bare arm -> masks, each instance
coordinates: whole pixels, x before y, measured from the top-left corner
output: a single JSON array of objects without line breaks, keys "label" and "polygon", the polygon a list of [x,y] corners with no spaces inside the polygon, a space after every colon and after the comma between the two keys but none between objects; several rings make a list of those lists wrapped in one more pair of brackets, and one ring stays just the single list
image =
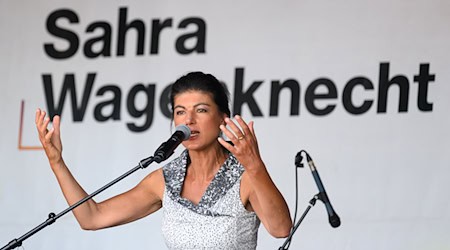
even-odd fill
[{"label": "bare arm", "polygon": [[[150,174],[145,178],[135,187],[129,191],[99,203],[91,199],[81,205],[73,210],[74,215],[82,228],[88,230],[94,230],[119,225],[130,222],[143,217],[157,210],[161,207],[161,200],[164,184],[162,170],[158,169]],[[53,120],[53,126],[49,131],[47,128],[50,121],[45,112],[37,109],[35,121],[39,136],[39,139],[44,149],[50,164],[51,168],[55,175],[66,200],[70,206],[88,195],[79,184],[73,176],[62,158],[62,146],[60,134],[60,116],[55,116]]]},{"label": "bare arm", "polygon": [[233,142],[234,146],[219,138],[219,142],[232,153],[234,154],[246,170],[243,175],[241,187],[248,196],[251,206],[258,216],[270,234],[275,237],[288,237],[292,224],[288,207],[283,197],[271,179],[263,162],[260,156],[252,121],[247,125],[239,115],[235,117],[242,130],[228,118],[225,120],[230,130],[221,125],[221,129],[226,135]]}]

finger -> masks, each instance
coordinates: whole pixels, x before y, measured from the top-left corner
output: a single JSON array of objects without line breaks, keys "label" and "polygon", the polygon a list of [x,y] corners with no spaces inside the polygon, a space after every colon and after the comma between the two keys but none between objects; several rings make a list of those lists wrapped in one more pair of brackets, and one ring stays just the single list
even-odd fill
[{"label": "finger", "polygon": [[232,131],[233,131],[234,135],[235,138],[239,138],[244,136],[244,134],[241,130],[231,119],[227,118],[225,118],[225,121]]},{"label": "finger", "polygon": [[[46,135],[47,135],[48,131],[47,127],[50,121],[50,120],[47,116],[45,119],[42,118],[42,114],[39,119],[40,119],[37,126],[38,126],[38,131],[39,137],[41,140],[45,139]],[[44,120],[42,121],[41,121],[42,119]]]},{"label": "finger", "polygon": [[44,118],[43,111],[39,110],[40,111],[36,112],[36,125],[38,132],[39,136],[42,136],[44,134],[45,130],[43,130],[43,120]]},{"label": "finger", "polygon": [[39,108],[36,110],[35,117],[35,123],[37,126],[38,123],[41,111]]},{"label": "finger", "polygon": [[234,154],[235,149],[234,148],[233,146],[222,138],[220,137],[218,137],[218,140],[220,144],[230,152]]},{"label": "finger", "polygon": [[55,131],[54,127],[53,129],[52,127],[47,134],[46,134],[44,138],[46,143],[50,143],[51,141],[51,139]]},{"label": "finger", "polygon": [[45,111],[41,111],[40,119],[41,123],[43,122],[46,116],[46,112]]},{"label": "finger", "polygon": [[55,115],[53,119],[53,127],[55,131],[54,133],[56,136],[60,136],[60,116],[56,115]]},{"label": "finger", "polygon": [[46,115],[46,112],[44,111],[40,111],[40,112],[37,124],[38,127],[40,132],[42,131],[42,128],[44,123],[44,119]]},{"label": "finger", "polygon": [[42,122],[42,110],[38,109],[37,109],[36,113],[35,122],[38,127]]},{"label": "finger", "polygon": [[220,125],[219,127],[223,133],[224,133],[227,138],[228,138],[234,143],[238,140],[235,134],[228,129],[225,125]]},{"label": "finger", "polygon": [[247,135],[253,134],[252,132],[249,128],[247,124],[244,120],[240,115],[236,115],[235,117],[238,123],[241,127],[244,134]]},{"label": "finger", "polygon": [[50,119],[47,115],[47,118],[46,116],[43,123],[43,127],[46,129],[47,129],[50,122]]},{"label": "finger", "polygon": [[257,143],[257,139],[254,129],[254,122],[252,121],[250,122],[249,122],[248,126],[250,131],[253,136],[254,139]]}]

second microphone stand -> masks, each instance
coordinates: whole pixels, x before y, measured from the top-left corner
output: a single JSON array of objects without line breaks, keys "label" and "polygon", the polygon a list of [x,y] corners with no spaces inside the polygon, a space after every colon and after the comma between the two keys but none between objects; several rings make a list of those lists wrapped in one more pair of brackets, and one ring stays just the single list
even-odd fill
[{"label": "second microphone stand", "polygon": [[[298,189],[298,182],[297,175],[298,177],[297,168],[303,168],[303,163],[302,165],[303,158],[301,154],[303,153],[307,156],[308,164],[312,164],[309,166],[315,168],[312,168],[313,174],[319,189],[319,193],[314,196],[310,201],[308,206],[297,223],[295,223],[295,216],[294,220],[295,225],[293,226],[289,235],[286,239],[284,243],[278,250],[284,250],[288,249],[291,242],[294,234],[309,211],[315,204],[317,200],[320,200],[326,205],[327,209],[331,209],[334,215],[330,218],[330,222],[333,227],[338,227],[340,224],[340,220],[339,218],[332,208],[324,188],[321,182],[316,169],[313,165],[312,160],[308,153],[304,150],[300,150],[302,151],[298,152],[295,158],[296,174],[296,200],[295,215],[297,214]],[[320,185],[318,183],[319,181]]]}]

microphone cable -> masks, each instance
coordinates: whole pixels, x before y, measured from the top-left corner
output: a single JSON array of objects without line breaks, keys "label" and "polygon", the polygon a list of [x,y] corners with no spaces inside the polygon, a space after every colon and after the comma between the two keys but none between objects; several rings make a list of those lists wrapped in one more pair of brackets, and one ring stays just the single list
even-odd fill
[{"label": "microphone cable", "polygon": [[[304,167],[302,162],[303,158],[301,154],[302,153],[308,154],[307,153],[305,150],[302,150],[298,152],[295,157],[295,203],[294,218],[292,224],[291,230],[291,234],[293,234],[293,231],[295,226],[297,222],[298,206],[299,187],[298,174],[298,168],[302,168]],[[292,237],[287,244],[285,249],[288,249],[292,241]]]}]

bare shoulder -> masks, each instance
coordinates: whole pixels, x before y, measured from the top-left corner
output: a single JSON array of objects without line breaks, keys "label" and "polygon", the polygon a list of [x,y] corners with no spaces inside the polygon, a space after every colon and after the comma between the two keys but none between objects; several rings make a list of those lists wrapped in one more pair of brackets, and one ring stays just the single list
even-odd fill
[{"label": "bare shoulder", "polygon": [[150,192],[158,197],[162,200],[163,195],[165,186],[165,183],[162,168],[159,168],[153,171],[144,178],[139,185],[149,192]]}]

